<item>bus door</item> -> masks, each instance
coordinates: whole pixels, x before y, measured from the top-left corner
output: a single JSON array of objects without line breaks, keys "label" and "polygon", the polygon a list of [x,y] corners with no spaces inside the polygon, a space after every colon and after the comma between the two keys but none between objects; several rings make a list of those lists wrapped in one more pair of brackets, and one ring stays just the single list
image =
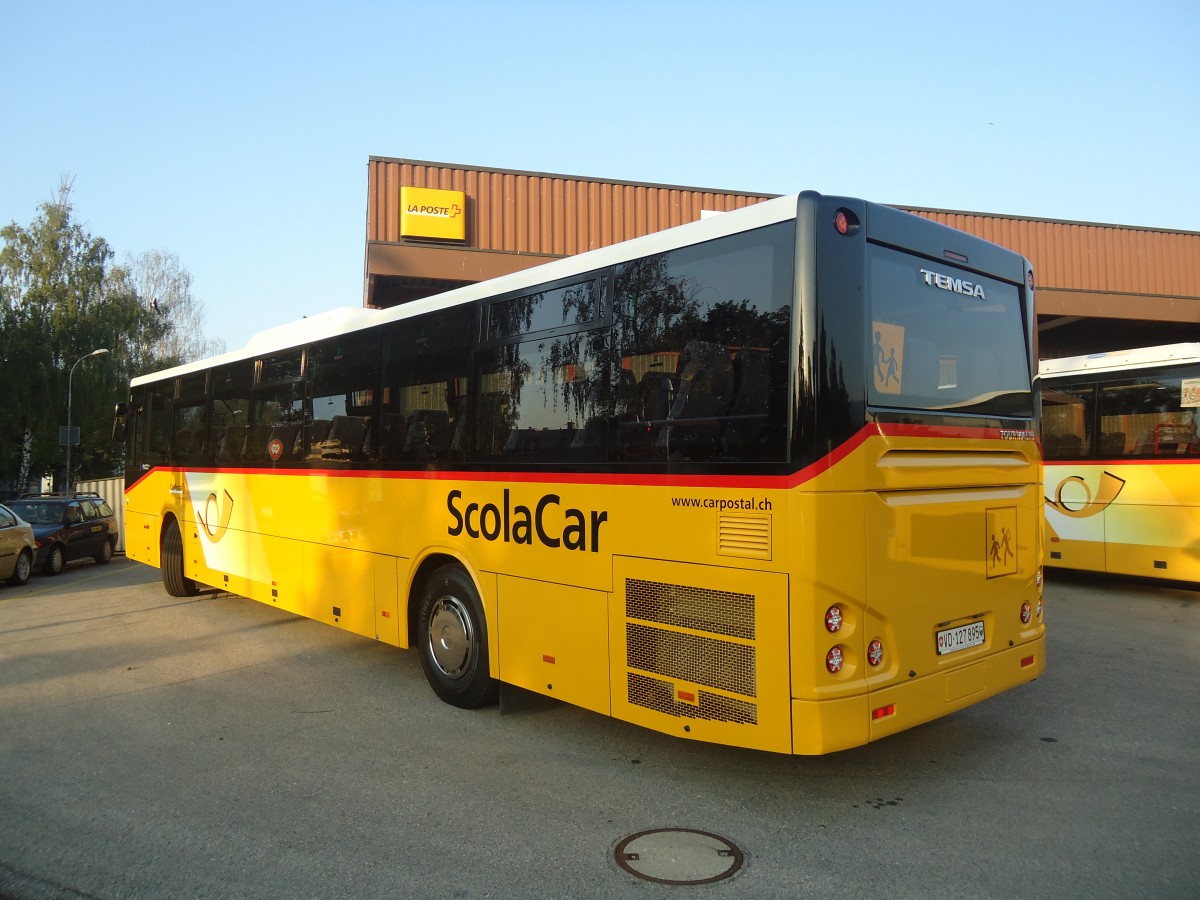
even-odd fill
[{"label": "bus door", "polygon": [[132,389],[124,425],[126,454],[126,490],[143,480],[162,483],[163,491],[140,492],[141,505],[126,503],[125,518],[126,557],[152,565],[159,566],[159,537],[163,505],[170,505],[173,497],[169,492],[172,476],[169,469],[172,407],[174,382],[142,386]]}]

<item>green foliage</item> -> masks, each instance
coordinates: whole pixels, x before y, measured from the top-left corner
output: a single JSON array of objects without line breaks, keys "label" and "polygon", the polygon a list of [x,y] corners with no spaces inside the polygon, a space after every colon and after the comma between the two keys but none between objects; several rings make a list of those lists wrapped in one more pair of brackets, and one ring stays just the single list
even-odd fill
[{"label": "green foliage", "polygon": [[[34,221],[26,228],[13,223],[1,229],[0,270],[0,483],[61,473],[65,452],[58,442],[58,426],[66,424],[68,387],[70,381],[72,424],[81,427],[80,443],[71,455],[75,478],[113,475],[121,466],[121,447],[111,442],[112,405],[125,398],[130,377],[159,367],[152,351],[170,324],[139,296],[127,270],[110,265],[114,252],[103,238],[94,237],[73,221],[69,183],[62,184],[56,199],[42,204]],[[108,349],[110,354],[78,362],[98,347]]]}]

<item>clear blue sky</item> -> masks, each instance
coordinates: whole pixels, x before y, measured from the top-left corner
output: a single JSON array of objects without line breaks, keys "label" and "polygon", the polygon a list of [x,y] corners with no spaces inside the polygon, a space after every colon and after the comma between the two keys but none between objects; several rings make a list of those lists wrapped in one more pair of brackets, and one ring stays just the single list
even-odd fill
[{"label": "clear blue sky", "polygon": [[361,306],[369,155],[774,193],[813,189],[899,204],[1200,231],[1200,5],[1193,0],[1126,2],[757,2],[383,2],[93,3],[4,0],[0,8],[5,96],[0,124],[0,222],[28,224],[64,177],[73,177],[76,218],[124,257],[153,249],[174,253],[193,276],[193,294],[206,305],[206,334],[239,348],[258,330],[341,305]]}]

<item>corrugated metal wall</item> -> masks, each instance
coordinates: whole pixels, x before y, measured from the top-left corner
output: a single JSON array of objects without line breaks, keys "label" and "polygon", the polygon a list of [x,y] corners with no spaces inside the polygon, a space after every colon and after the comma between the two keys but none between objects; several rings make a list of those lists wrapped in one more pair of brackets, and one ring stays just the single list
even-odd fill
[{"label": "corrugated metal wall", "polygon": [[[421,277],[479,279],[526,266],[543,257],[570,255],[700,219],[702,210],[726,211],[759,202],[775,195],[590,179],[581,177],[461,166],[444,163],[375,157],[369,159],[367,240],[369,274],[408,274]],[[1032,259],[1040,289],[1038,313],[1200,323],[1200,234],[907,207],[909,211],[1006,246]],[[400,238],[400,188],[404,186],[461,190],[467,195],[468,217],[466,245],[437,247]],[[477,255],[482,250],[524,256],[506,264],[499,258]],[[418,261],[427,261],[420,272],[413,270]]]},{"label": "corrugated metal wall", "polygon": [[400,187],[405,186],[460,190],[468,196],[467,248],[538,254],[572,255],[700,219],[701,210],[728,211],[771,198],[768,194],[718,192],[701,189],[595,180],[581,177],[460,167],[444,164],[372,157],[369,162],[367,242],[395,242],[400,240]]},{"label": "corrugated metal wall", "polygon": [[1200,299],[1200,233],[1181,232],[929,210],[912,209],[917,214],[979,236],[1026,255],[1033,264],[1038,283],[1042,288],[1112,294],[1151,295],[1161,297]]}]

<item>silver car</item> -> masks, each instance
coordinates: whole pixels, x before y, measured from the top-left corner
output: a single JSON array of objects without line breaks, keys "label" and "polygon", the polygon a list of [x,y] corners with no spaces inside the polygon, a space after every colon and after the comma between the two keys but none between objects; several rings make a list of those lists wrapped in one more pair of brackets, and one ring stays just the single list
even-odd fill
[{"label": "silver car", "polygon": [[32,526],[6,506],[0,504],[0,579],[6,579],[10,584],[18,586],[26,584],[29,580],[33,567],[36,548]]}]

